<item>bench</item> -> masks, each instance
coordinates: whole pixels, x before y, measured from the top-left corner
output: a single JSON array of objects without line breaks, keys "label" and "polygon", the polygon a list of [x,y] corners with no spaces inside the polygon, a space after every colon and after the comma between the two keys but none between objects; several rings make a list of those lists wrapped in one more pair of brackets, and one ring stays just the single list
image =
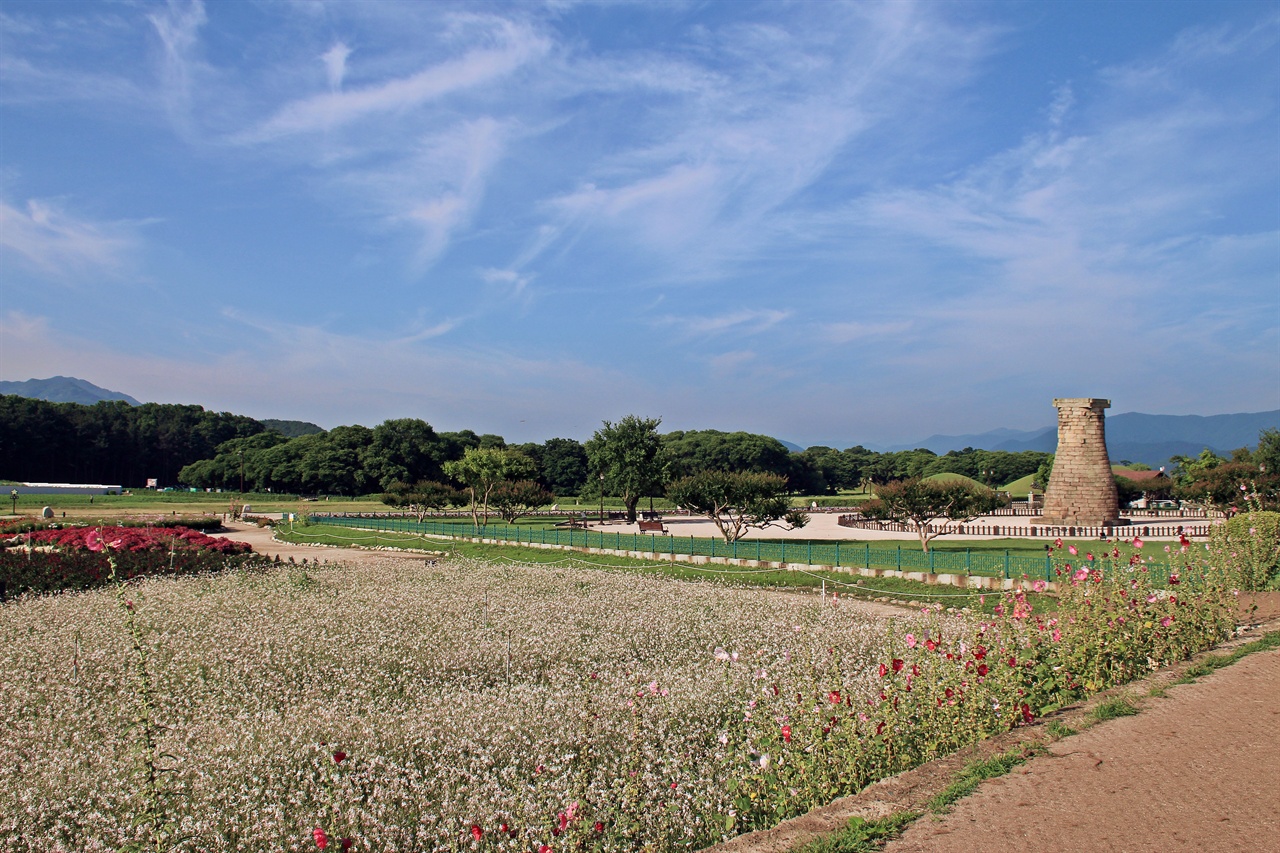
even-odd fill
[{"label": "bench", "polygon": [[660,534],[665,534],[669,535],[669,531],[664,526],[662,520],[652,521],[645,521],[643,520],[638,522],[639,530],[640,533]]}]

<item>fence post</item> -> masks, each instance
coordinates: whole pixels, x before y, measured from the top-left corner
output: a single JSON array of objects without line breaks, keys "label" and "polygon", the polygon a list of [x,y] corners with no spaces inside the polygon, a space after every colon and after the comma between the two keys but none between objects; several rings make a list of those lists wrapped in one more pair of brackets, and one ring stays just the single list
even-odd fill
[{"label": "fence post", "polygon": [[1045,562],[1045,578],[1047,582],[1052,578],[1051,571],[1051,557],[1046,553]]},{"label": "fence post", "polygon": [[1007,579],[1009,576],[1009,571],[1010,555],[1009,550],[1006,549],[1004,557],[1004,574]]},{"label": "fence post", "polygon": [[870,546],[868,541],[865,545],[865,566],[869,571],[870,567]]},{"label": "fence post", "polygon": [[780,562],[784,564],[786,563],[786,551],[785,553],[786,545],[786,541],[784,538],[781,543],[781,558]]},{"label": "fence post", "polygon": [[934,573],[935,553],[934,549],[928,552],[929,556],[929,569],[931,574]]},{"label": "fence post", "polygon": [[971,574],[971,569],[972,565],[971,558],[971,549],[967,548],[966,551],[966,574]]},{"label": "fence post", "polygon": [[813,565],[812,552],[812,540],[809,540],[808,544],[807,555],[807,565]]},{"label": "fence post", "polygon": [[901,546],[900,543],[897,547],[897,570],[901,571],[902,564],[901,555]]},{"label": "fence post", "polygon": [[835,564],[838,569],[840,565],[840,543],[838,539],[835,544]]}]

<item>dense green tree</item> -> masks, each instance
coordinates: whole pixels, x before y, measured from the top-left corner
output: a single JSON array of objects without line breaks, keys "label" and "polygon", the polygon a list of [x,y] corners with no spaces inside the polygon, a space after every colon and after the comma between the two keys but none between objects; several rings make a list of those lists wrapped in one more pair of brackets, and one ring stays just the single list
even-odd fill
[{"label": "dense green tree", "polygon": [[808,519],[803,512],[790,509],[785,494],[787,490],[786,478],[770,473],[743,471],[702,471],[675,481],[667,486],[667,497],[679,506],[711,519],[727,543],[738,541],[750,530],[776,525],[790,529],[804,526]]},{"label": "dense green tree", "polygon": [[438,480],[443,474],[442,464],[446,461],[446,445],[427,421],[411,418],[387,420],[373,429],[370,444],[366,452],[367,477],[385,489],[393,482],[416,482],[422,480]]},{"label": "dense green tree", "polygon": [[582,444],[576,440],[564,438],[551,438],[542,445],[539,460],[539,481],[548,489],[557,495],[575,495],[581,492],[587,481],[589,464],[586,452]]},{"label": "dense green tree", "polygon": [[791,455],[785,445],[772,437],[744,432],[727,433],[715,430],[675,431],[662,436],[661,441],[669,477],[681,477],[701,471],[745,471],[771,473],[786,478],[792,471]]},{"label": "dense green tree", "polygon": [[877,487],[875,499],[863,505],[861,511],[865,517],[897,522],[908,525],[915,531],[925,552],[929,551],[929,541],[943,534],[943,526],[934,527],[934,523],[940,520],[968,521],[1005,503],[993,490],[964,481],[941,481],[910,478]]},{"label": "dense green tree", "polygon": [[626,508],[628,521],[634,523],[636,519],[636,507],[641,496],[660,495],[664,480],[664,457],[662,440],[657,431],[661,418],[647,419],[630,414],[616,424],[605,421],[586,446],[590,470],[604,475],[604,487],[622,498]]}]

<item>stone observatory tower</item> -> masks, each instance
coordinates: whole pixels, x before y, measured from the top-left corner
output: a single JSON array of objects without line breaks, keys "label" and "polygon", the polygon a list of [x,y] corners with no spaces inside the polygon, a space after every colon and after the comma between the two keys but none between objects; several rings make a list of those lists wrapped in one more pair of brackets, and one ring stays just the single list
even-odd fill
[{"label": "stone observatory tower", "polygon": [[1091,398],[1062,398],[1052,401],[1058,412],[1058,441],[1054,464],[1045,495],[1042,522],[1049,525],[1108,526],[1119,524],[1119,502],[1105,441],[1104,410],[1110,407],[1110,400]]}]

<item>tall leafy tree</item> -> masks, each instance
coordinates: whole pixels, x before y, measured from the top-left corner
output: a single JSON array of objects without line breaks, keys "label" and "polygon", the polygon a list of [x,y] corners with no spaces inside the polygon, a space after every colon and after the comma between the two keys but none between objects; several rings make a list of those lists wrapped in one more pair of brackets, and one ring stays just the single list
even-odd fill
[{"label": "tall leafy tree", "polygon": [[487,524],[490,510],[490,500],[495,488],[503,481],[527,479],[535,473],[534,462],[518,452],[493,448],[475,447],[466,451],[463,458],[445,463],[443,472],[463,485],[468,494],[473,521],[477,527]]},{"label": "tall leafy tree", "polygon": [[948,521],[969,521],[1002,505],[1004,501],[992,490],[964,481],[941,481],[912,478],[881,485],[876,490],[876,498],[860,507],[863,516],[906,524],[915,531],[925,552],[929,551],[929,541],[945,533],[945,524],[934,528],[934,523],[944,519]]},{"label": "tall leafy tree", "polygon": [[586,447],[590,470],[603,475],[605,488],[623,499],[629,521],[634,523],[636,519],[636,507],[641,496],[660,494],[664,479],[664,458],[662,441],[657,431],[661,418],[642,418],[629,414],[616,424],[604,420],[602,428],[596,431]]},{"label": "tall leafy tree", "polygon": [[732,543],[740,539],[751,529],[761,529],[774,525],[790,529],[804,526],[809,519],[802,511],[790,510],[786,496],[787,479],[774,474],[758,472],[703,471],[674,481],[667,488],[667,497],[678,505],[708,518],[714,523],[726,542]]}]

